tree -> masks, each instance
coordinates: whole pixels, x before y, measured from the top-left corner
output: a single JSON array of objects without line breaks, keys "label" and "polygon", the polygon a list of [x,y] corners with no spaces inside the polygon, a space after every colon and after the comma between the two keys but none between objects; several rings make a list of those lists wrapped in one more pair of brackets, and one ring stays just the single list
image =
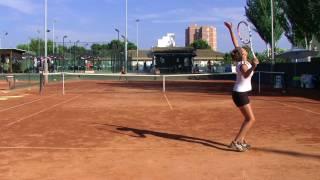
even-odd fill
[{"label": "tree", "polygon": [[298,0],[284,0],[286,1],[281,1],[280,5],[282,9],[282,13],[285,18],[282,24],[286,32],[285,34],[289,41],[294,45],[303,46],[308,47],[314,35],[320,41],[320,35],[319,31],[320,27],[319,12],[320,8],[320,4],[319,0],[306,0],[302,1]]},{"label": "tree", "polygon": [[[119,52],[123,52],[125,46],[124,42],[117,40],[112,40],[112,41],[106,44],[92,44],[89,50],[81,46],[77,46],[76,47],[74,43],[70,44],[73,46],[69,47],[65,46],[64,47],[60,45],[56,47],[58,52],[60,53],[65,52],[66,56],[69,52],[69,55],[74,56],[75,51],[77,55],[81,55],[91,54],[95,56],[107,56],[109,55],[111,50],[118,50]],[[21,44],[17,45],[18,50],[19,49],[28,50],[34,52],[38,55],[43,56],[44,54],[44,40],[40,39],[31,39],[31,42],[28,44]],[[53,51],[52,41],[48,39],[48,56],[52,55]],[[130,42],[128,42],[128,50],[133,50],[137,49],[137,47],[134,43]]]},{"label": "tree", "polygon": [[[44,53],[44,50],[45,44],[44,40],[40,39],[31,39],[31,42],[27,44],[21,44],[17,45],[18,50],[19,49],[28,50],[35,53],[40,56],[42,55],[43,57]],[[48,55],[52,55],[53,51],[52,41],[50,40],[48,40]]]},{"label": "tree", "polygon": [[319,32],[320,26],[320,18],[319,20],[320,14],[320,1],[318,0],[313,0],[310,2],[311,8],[311,10],[314,22],[314,28],[316,31],[314,35],[319,42],[320,40],[320,30]]},{"label": "tree", "polygon": [[285,30],[285,34],[289,41],[295,46],[306,46],[305,40],[308,39],[312,39],[309,37],[312,37],[312,33],[309,33],[310,31],[308,27],[306,26],[310,25],[312,17],[310,10],[309,0],[304,1],[290,0],[285,0],[287,1],[282,1],[280,4],[283,10],[283,14],[284,20],[282,23],[282,25]]},{"label": "tree", "polygon": [[200,40],[195,40],[194,42],[189,45],[195,49],[211,49],[210,45],[206,42],[208,41]]},{"label": "tree", "polygon": [[[260,63],[270,63],[270,58],[268,56],[268,50],[264,50],[266,51],[260,53],[256,53],[256,57],[259,59]],[[280,48],[276,48],[275,51],[279,53],[283,53],[285,50]],[[276,61],[277,63],[282,62],[285,60],[283,59],[277,58]]]},{"label": "tree", "polygon": [[[246,16],[251,23],[255,26],[255,30],[266,44],[267,46],[272,44],[272,30],[271,23],[272,25],[271,12],[271,5],[270,0],[247,0],[247,4],[245,8],[245,12]],[[280,0],[274,0],[274,39],[276,43],[281,37],[284,31],[281,25],[281,23],[283,20],[279,3]]]},{"label": "tree", "polygon": [[224,56],[223,60],[224,64],[232,64],[232,61],[231,52],[229,53],[225,53]]},{"label": "tree", "polygon": [[128,50],[136,50],[137,48],[137,47],[134,43],[130,42],[128,42]]},{"label": "tree", "polygon": [[99,50],[100,52],[102,48],[100,44],[92,44],[91,47],[92,54],[95,56],[99,55]]},{"label": "tree", "polygon": [[83,47],[81,46],[77,46],[73,45],[75,46],[70,47],[70,51],[78,56],[82,56],[87,54],[87,50]]},{"label": "tree", "polygon": [[64,55],[62,54],[68,52],[68,51],[67,47],[66,47],[62,45],[59,45],[55,47],[56,49],[56,53],[59,55]]},{"label": "tree", "polygon": [[117,49],[121,51],[125,50],[124,49],[124,42],[122,42],[118,40],[112,40],[111,42],[107,44],[108,48],[108,49],[112,50],[110,49]]},{"label": "tree", "polygon": [[19,46],[18,44],[16,48],[19,49],[25,50],[29,50],[28,44],[19,44]]},{"label": "tree", "polygon": [[[125,47],[125,42],[124,42],[117,40],[112,40],[108,45],[108,49],[114,49],[116,47],[122,51],[124,51]],[[137,48],[137,46],[133,43],[129,41],[128,44],[127,49],[130,50],[136,50]]]}]

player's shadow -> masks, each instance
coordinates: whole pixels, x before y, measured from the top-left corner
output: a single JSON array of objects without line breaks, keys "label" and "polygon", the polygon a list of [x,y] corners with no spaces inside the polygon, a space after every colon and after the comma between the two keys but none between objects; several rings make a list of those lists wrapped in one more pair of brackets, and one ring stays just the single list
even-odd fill
[{"label": "player's shadow", "polygon": [[[201,138],[194,137],[182,135],[156,131],[141,129],[127,127],[108,124],[96,124],[98,129],[101,130],[106,130],[110,132],[129,136],[139,138],[147,138],[148,136],[149,135],[168,139],[173,140],[181,141],[191,143],[200,144],[209,147],[225,151],[228,151],[239,152],[234,150],[230,149],[228,145],[218,142]],[[310,154],[302,152],[291,151],[268,148],[256,147],[252,147],[251,150],[260,152],[276,154],[294,157],[301,158],[320,159],[320,155],[314,154]],[[103,128],[106,127],[112,127],[112,129],[108,128]]]},{"label": "player's shadow", "polygon": [[[108,130],[114,133],[118,133],[126,135],[133,137],[142,138],[147,138],[149,134],[150,135],[163,138],[180,141],[199,144],[209,147],[214,148],[221,150],[228,151],[232,151],[237,152],[237,151],[230,149],[228,145],[226,144],[201,138],[194,137],[176,134],[169,133],[156,131],[141,129],[126,127],[114,125],[107,124],[103,124],[104,126],[115,127],[117,131],[112,130]],[[134,133],[134,135],[131,134]]]}]

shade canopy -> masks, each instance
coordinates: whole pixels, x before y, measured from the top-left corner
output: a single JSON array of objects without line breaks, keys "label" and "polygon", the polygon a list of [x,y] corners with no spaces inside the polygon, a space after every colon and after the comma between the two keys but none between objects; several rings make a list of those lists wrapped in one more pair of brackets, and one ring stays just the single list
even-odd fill
[{"label": "shade canopy", "polygon": [[303,49],[293,48],[295,49],[292,49],[283,53],[276,55],[276,58],[293,59],[300,59],[310,57],[317,56],[319,53],[319,51],[318,51]]}]

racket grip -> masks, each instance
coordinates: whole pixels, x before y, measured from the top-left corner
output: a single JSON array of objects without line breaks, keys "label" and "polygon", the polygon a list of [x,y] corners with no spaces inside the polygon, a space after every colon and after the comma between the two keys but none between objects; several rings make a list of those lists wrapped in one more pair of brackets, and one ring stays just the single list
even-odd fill
[{"label": "racket grip", "polygon": [[256,56],[253,48],[252,41],[250,44],[250,47],[253,57],[256,58]]},{"label": "racket grip", "polygon": [[255,59],[256,57],[256,56],[253,50],[252,53],[252,54]]}]

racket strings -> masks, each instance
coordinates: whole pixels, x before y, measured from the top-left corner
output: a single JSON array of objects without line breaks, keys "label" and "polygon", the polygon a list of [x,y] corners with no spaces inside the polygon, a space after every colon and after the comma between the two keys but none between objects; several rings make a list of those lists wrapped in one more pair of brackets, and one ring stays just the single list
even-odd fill
[{"label": "racket strings", "polygon": [[251,35],[252,37],[251,31],[248,26],[247,24],[243,23],[239,23],[237,30],[238,28],[238,34],[241,42],[245,44],[249,44],[251,41]]}]

